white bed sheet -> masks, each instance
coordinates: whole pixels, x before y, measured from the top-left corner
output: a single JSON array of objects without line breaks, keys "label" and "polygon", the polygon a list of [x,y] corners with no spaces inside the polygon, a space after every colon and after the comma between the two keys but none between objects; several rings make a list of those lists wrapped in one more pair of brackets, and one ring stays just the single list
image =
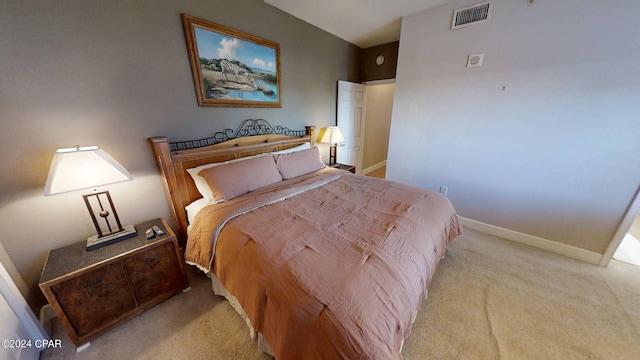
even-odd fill
[{"label": "white bed sheet", "polygon": [[238,300],[225,288],[213,272],[210,272],[206,275],[211,279],[212,289],[215,295],[221,296],[225,298],[236,312],[238,313],[245,322],[249,330],[251,340],[258,341],[258,347],[260,351],[269,355],[273,356],[271,348],[268,342],[260,332],[256,331]]}]

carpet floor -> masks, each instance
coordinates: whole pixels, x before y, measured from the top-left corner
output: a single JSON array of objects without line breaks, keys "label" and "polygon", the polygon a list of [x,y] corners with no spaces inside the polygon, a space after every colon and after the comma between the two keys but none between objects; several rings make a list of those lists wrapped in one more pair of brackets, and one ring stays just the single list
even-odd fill
[{"label": "carpet floor", "polygon": [[[466,229],[465,233],[449,244],[447,253],[432,281],[427,299],[419,312],[411,336],[406,340],[402,355],[407,359],[640,359],[640,268],[613,260],[607,269]],[[91,346],[78,354],[57,320],[52,320],[52,338],[63,340],[63,348],[44,350],[41,360],[75,359],[271,359],[268,355],[261,354],[243,322],[224,299],[213,295],[208,278],[188,268],[192,290],[179,294],[93,340]]]}]

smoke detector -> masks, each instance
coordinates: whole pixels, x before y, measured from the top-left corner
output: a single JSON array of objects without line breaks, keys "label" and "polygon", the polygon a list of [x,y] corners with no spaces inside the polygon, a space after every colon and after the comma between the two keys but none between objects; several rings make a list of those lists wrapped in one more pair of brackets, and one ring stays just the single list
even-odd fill
[{"label": "smoke detector", "polygon": [[482,66],[482,65],[484,54],[476,54],[472,55],[468,55],[468,59],[466,68],[473,67],[478,67]]}]

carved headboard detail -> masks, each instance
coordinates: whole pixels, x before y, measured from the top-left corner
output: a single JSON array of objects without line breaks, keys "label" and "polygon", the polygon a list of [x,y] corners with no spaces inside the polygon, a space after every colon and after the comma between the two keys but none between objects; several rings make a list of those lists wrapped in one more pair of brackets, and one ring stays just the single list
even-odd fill
[{"label": "carved headboard detail", "polygon": [[232,129],[226,129],[222,131],[214,133],[212,137],[194,140],[175,142],[170,142],[170,147],[171,151],[184,150],[202,147],[216,144],[243,137],[262,135],[269,135],[271,134],[289,136],[302,136],[306,135],[306,130],[290,130],[289,128],[281,126],[273,126],[263,119],[246,119],[235,131]]}]

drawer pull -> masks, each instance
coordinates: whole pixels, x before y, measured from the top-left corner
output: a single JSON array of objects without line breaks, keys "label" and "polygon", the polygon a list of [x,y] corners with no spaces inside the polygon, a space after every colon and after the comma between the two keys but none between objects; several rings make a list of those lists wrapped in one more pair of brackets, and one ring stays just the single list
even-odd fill
[{"label": "drawer pull", "polygon": [[156,263],[159,259],[159,254],[157,254],[152,258],[146,258],[143,260],[145,264],[151,264]]},{"label": "drawer pull", "polygon": [[102,283],[103,280],[102,277],[98,277],[94,280],[89,282],[87,282],[84,284],[84,288],[87,289],[98,285]]}]

